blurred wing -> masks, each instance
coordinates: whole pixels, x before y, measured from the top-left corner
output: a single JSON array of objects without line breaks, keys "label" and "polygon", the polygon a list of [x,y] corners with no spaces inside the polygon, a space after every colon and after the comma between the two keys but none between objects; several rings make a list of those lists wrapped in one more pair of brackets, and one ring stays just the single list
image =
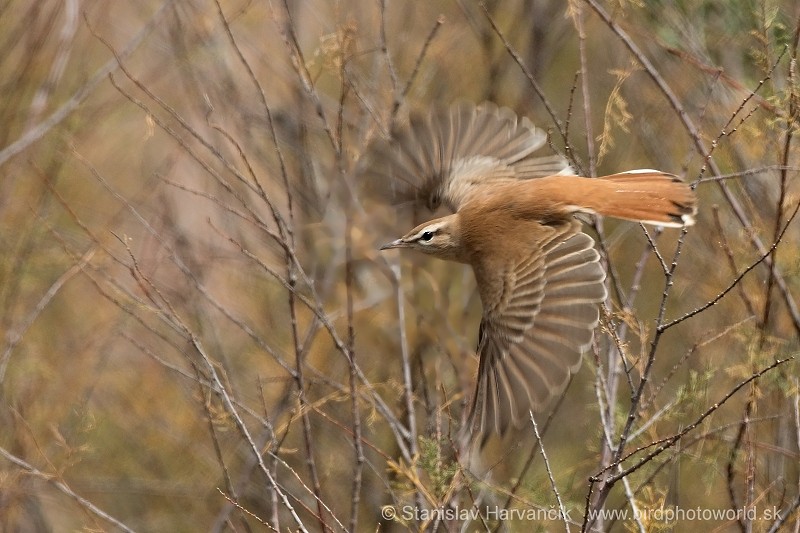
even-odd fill
[{"label": "blurred wing", "polygon": [[517,265],[513,273],[506,273],[504,293],[509,294],[496,309],[485,310],[479,337],[480,364],[477,387],[471,413],[471,427],[477,426],[483,438],[494,432],[503,434],[511,424],[520,427],[529,417],[529,410],[536,412],[546,408],[553,397],[563,392],[571,375],[580,366],[582,353],[589,347],[599,316],[598,303],[605,299],[604,273],[592,239],[584,233],[562,233]]},{"label": "blurred wing", "polygon": [[361,164],[360,173],[370,189],[388,193],[393,203],[413,202],[434,209],[442,202],[455,212],[477,185],[516,179],[571,173],[566,160],[559,156],[528,158],[531,154],[546,143],[546,133],[534,126],[525,118],[519,119],[511,110],[486,103],[476,106],[469,103],[459,103],[448,108],[426,113],[412,113],[409,123],[392,131],[389,139],[378,140],[369,147]]}]

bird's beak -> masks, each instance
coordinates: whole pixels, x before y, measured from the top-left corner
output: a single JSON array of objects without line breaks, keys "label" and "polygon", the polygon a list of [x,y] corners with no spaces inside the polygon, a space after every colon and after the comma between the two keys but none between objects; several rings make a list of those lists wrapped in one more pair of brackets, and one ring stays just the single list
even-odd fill
[{"label": "bird's beak", "polygon": [[397,239],[381,246],[379,250],[384,250],[398,248],[408,247],[408,243],[401,239]]}]

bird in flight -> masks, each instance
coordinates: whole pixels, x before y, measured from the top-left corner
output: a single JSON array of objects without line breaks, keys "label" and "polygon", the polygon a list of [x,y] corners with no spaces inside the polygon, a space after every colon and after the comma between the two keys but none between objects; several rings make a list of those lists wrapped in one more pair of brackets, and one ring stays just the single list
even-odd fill
[{"label": "bird in flight", "polygon": [[674,175],[654,170],[634,170],[596,178],[577,177],[561,156],[531,157],[547,141],[545,133],[511,111],[487,102],[478,106],[462,102],[447,109],[411,115],[408,123],[394,130],[389,138],[374,143],[367,152],[367,168],[373,185],[386,189],[395,202],[411,202],[435,210],[442,203],[454,213],[419,225],[380,249],[405,248],[472,266],[483,309],[477,351],[480,359],[476,388],[470,410],[469,426],[484,439],[493,433],[504,434],[511,425],[519,427],[529,419],[529,413],[545,410],[554,396],[561,394],[589,346],[599,319],[599,303],[606,299],[605,274],[592,238],[582,231],[575,214],[588,213],[670,227],[691,225],[696,208],[695,192]]}]

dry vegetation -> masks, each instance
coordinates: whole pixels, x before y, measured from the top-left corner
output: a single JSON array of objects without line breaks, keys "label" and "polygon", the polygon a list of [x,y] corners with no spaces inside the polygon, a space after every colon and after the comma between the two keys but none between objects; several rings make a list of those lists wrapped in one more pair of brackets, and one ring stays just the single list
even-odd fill
[{"label": "dry vegetation", "polygon": [[[800,283],[798,200],[800,82],[796,65],[800,12],[791,0],[563,1],[223,1],[11,0],[0,4],[0,239],[0,531],[358,531],[635,530],[799,531],[800,398],[797,363]],[[431,213],[402,213],[365,195],[356,170],[370,139],[383,135],[411,109],[458,100],[495,100],[551,131],[552,146],[588,176],[644,166],[675,172],[696,186],[701,202],[698,224],[685,232],[599,220],[591,226],[608,267],[610,294],[595,344],[552,417],[487,447],[481,456],[456,457],[453,442],[472,388],[479,307],[470,272],[457,265],[377,251],[377,247]],[[727,512],[706,520],[653,513],[661,509]],[[408,517],[410,508],[460,510],[446,521],[434,513]],[[569,520],[532,518],[530,513],[561,508]],[[628,512],[627,517],[596,516],[597,510]]]}]

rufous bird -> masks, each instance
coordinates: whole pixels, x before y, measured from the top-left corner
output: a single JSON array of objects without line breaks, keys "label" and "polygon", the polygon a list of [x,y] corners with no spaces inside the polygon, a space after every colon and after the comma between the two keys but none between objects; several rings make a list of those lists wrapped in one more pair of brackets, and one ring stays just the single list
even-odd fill
[{"label": "rufous bird", "polygon": [[435,210],[441,202],[455,213],[420,225],[380,249],[405,248],[472,266],[483,309],[477,349],[480,359],[476,390],[470,412],[470,426],[484,438],[492,433],[504,434],[511,424],[518,427],[530,419],[529,413],[545,410],[553,397],[562,393],[590,345],[599,319],[599,303],[606,299],[605,274],[592,238],[583,231],[575,215],[583,213],[606,216],[669,227],[691,225],[696,208],[695,192],[674,175],[654,170],[634,170],[596,178],[576,177],[561,156],[530,157],[546,143],[546,134],[524,118],[520,120],[512,111],[487,103],[477,106],[463,103],[438,112],[412,115],[408,124],[393,132],[390,139],[374,144],[368,152],[369,168],[379,187],[389,187],[395,200],[415,202]]}]

